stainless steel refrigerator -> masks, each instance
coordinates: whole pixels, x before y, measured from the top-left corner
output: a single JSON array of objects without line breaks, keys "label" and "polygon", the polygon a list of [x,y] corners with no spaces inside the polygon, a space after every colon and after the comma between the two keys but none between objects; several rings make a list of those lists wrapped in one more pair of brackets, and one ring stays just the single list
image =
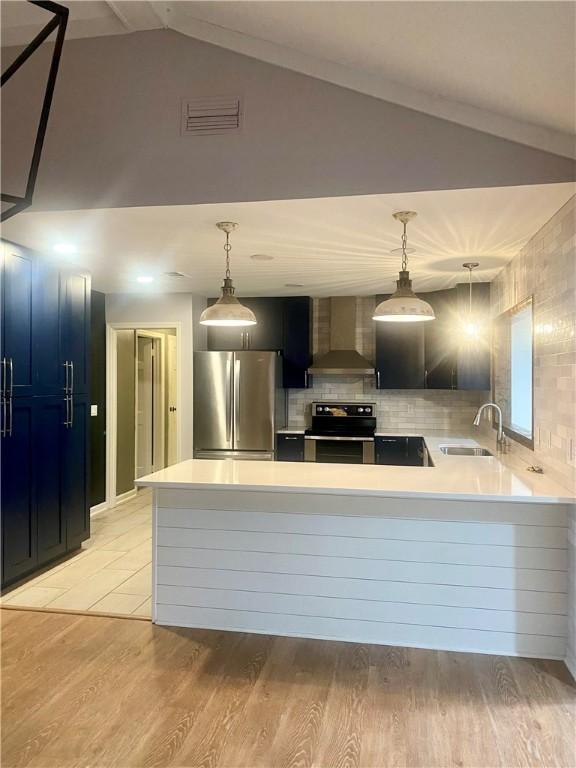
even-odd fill
[{"label": "stainless steel refrigerator", "polygon": [[241,352],[195,352],[194,357],[194,403],[194,457],[207,459],[226,458],[261,460],[274,460],[275,431],[285,425],[286,409],[285,393],[282,387],[281,358],[276,352],[245,351]]}]

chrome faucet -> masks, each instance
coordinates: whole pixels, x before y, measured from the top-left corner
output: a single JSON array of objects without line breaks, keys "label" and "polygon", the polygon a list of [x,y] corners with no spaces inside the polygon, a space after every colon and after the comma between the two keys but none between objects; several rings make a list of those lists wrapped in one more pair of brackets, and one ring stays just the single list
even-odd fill
[{"label": "chrome faucet", "polygon": [[486,408],[492,408],[497,412],[498,416],[497,439],[497,449],[502,452],[505,452],[507,445],[506,438],[503,429],[503,422],[502,409],[495,403],[489,402],[480,406],[473,421],[474,426],[480,426],[481,415]]}]

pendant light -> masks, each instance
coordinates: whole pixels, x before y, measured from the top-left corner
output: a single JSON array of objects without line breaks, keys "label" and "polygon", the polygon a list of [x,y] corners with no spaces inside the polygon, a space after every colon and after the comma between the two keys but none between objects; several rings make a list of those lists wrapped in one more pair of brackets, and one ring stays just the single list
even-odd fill
[{"label": "pendant light", "polygon": [[472,271],[480,265],[476,262],[467,262],[462,264],[462,267],[468,270],[469,274],[469,300],[468,315],[464,320],[463,329],[466,336],[471,339],[478,338],[480,331],[480,327],[478,322],[473,313],[472,288]]},{"label": "pendant light", "polygon": [[210,326],[251,326],[257,324],[256,317],[250,309],[241,304],[234,294],[235,290],[230,275],[230,233],[238,227],[238,223],[230,222],[218,222],[215,227],[226,233],[226,241],[224,247],[226,258],[226,265],[225,276],[221,290],[221,296],[214,304],[206,308],[202,313],[200,319],[200,324]]},{"label": "pendant light", "polygon": [[412,285],[407,266],[408,255],[406,230],[408,222],[418,214],[412,211],[403,211],[392,214],[394,218],[403,223],[402,245],[400,250],[402,255],[402,265],[395,293],[388,299],[380,303],[374,311],[373,320],[387,322],[415,322],[430,321],[435,319],[434,311],[430,304],[416,296],[412,289]]}]

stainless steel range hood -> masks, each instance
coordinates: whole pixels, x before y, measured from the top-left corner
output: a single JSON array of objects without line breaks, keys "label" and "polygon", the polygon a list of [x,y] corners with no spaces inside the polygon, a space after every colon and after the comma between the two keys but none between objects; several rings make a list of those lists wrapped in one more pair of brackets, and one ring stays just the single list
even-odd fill
[{"label": "stainless steel range hood", "polygon": [[374,374],[374,367],[372,363],[358,352],[356,348],[357,306],[356,296],[330,297],[330,309],[329,332],[330,343],[328,352],[314,357],[312,366],[308,369],[310,374],[348,375],[367,375]]}]

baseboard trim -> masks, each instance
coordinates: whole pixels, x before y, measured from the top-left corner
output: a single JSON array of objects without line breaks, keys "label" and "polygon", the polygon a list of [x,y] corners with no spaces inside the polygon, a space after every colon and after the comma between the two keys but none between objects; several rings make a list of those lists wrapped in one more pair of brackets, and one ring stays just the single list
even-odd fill
[{"label": "baseboard trim", "polygon": [[110,506],[117,506],[136,497],[138,492],[137,488],[135,488],[117,496],[114,501],[114,504],[110,504]]},{"label": "baseboard trim", "polygon": [[107,510],[110,508],[110,504],[106,501],[104,501],[90,508],[90,515],[93,516],[97,515],[97,514]]},{"label": "baseboard trim", "polygon": [[568,654],[564,660],[564,661],[567,668],[575,681],[576,681],[576,658]]},{"label": "baseboard trim", "polygon": [[26,612],[47,613],[70,615],[96,617],[103,618],[124,619],[151,622],[151,617],[141,615],[109,613],[85,610],[61,609],[42,607],[19,606],[13,605],[1,604],[0,610],[5,610]]}]

